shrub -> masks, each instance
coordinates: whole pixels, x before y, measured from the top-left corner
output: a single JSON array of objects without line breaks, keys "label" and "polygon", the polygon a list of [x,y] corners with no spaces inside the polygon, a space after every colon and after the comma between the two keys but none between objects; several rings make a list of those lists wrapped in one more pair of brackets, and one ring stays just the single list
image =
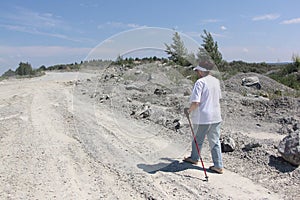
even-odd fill
[{"label": "shrub", "polygon": [[19,65],[19,66],[16,70],[16,74],[21,76],[30,75],[34,75],[34,71],[32,69],[31,63],[30,65],[27,61],[27,63],[20,62]]}]

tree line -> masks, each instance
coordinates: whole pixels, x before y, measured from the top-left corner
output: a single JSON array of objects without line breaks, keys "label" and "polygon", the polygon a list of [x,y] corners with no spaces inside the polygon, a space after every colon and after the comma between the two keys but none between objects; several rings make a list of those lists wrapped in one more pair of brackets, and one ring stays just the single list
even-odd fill
[{"label": "tree line", "polygon": [[37,69],[33,69],[30,63],[26,62],[20,62],[16,70],[15,71],[10,69],[3,74],[2,77],[11,77],[15,76],[24,77],[31,77],[43,75],[45,71],[59,70],[70,71],[79,70],[80,68],[80,64],[84,63],[82,62],[79,64],[75,62],[73,65],[73,63],[69,64],[59,64],[47,67],[43,65],[41,66]]},{"label": "tree line", "polygon": [[10,69],[3,74],[2,77],[20,76],[34,76],[38,74],[38,70],[34,70],[31,65],[30,63],[26,62],[20,62],[18,68],[14,71]]},{"label": "tree line", "polygon": [[[212,34],[205,30],[201,36],[203,41],[196,54],[189,52],[186,47],[178,32],[174,33],[171,44],[165,44],[165,52],[170,56],[167,58],[159,58],[155,56],[139,59],[141,58],[123,58],[120,56],[111,64],[120,65],[125,65],[130,67],[147,62],[158,62],[165,63],[169,65],[176,65],[184,67],[196,65],[200,61],[209,59],[221,73],[223,79],[226,79],[238,73],[242,73],[253,72],[261,74],[268,74],[268,76],[281,83],[295,89],[300,90],[300,58],[297,54],[292,56],[293,63],[281,64],[268,64],[264,62],[260,63],[248,63],[241,61],[236,61],[228,62],[224,60],[221,53],[218,48],[218,43],[213,38]],[[44,65],[37,69],[33,69],[30,63],[26,62],[20,62],[18,68],[14,71],[10,69],[2,75],[2,77],[19,76],[34,76],[41,75],[48,70],[59,70],[70,71],[79,70],[81,66],[88,65],[97,65],[100,60],[94,60],[77,63],[65,64],[61,64],[45,67]],[[180,69],[184,73],[188,73],[186,70]],[[271,71],[273,73],[267,73]]]}]

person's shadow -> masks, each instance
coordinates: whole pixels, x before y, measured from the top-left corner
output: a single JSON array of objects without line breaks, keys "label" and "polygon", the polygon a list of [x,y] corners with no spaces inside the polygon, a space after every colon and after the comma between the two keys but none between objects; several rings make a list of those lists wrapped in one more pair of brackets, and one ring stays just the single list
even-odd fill
[{"label": "person's shadow", "polygon": [[[185,162],[180,162],[177,160],[173,160],[169,158],[162,158],[159,160],[168,161],[166,162],[162,162],[155,164],[149,165],[151,164],[138,164],[137,167],[150,174],[155,174],[155,173],[160,171],[163,172],[171,172],[171,173],[183,171],[189,169],[194,169],[202,171],[204,171],[202,167]],[[206,171],[210,171],[208,170],[206,169]]]}]

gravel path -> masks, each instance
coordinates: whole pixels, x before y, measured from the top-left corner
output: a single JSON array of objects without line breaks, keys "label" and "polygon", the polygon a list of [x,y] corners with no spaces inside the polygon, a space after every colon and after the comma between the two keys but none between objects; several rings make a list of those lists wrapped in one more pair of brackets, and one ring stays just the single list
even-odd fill
[{"label": "gravel path", "polygon": [[[180,160],[190,152],[190,132],[177,132],[161,125],[128,117],[114,104],[104,104],[98,103],[88,95],[93,89],[87,88],[83,85],[75,86],[78,75],[82,80],[93,79],[96,74],[74,73],[49,73],[45,76],[32,79],[3,81],[0,85],[0,156],[1,160],[0,171],[0,199],[201,199],[290,199],[283,191],[274,191],[272,187],[265,187],[265,182],[248,177],[246,172],[241,170],[248,161],[238,159],[238,152],[225,155],[225,172],[222,176],[208,171],[209,181],[204,181],[203,169],[199,166],[190,165]],[[211,165],[207,146],[203,150],[205,164],[207,168]]]}]

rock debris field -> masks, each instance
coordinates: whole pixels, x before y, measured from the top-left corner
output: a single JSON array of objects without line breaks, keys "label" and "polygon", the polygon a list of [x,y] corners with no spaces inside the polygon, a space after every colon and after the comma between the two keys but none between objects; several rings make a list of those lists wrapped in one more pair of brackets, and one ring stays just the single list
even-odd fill
[{"label": "rock debris field", "polygon": [[[182,111],[187,106],[193,85],[192,81],[181,74],[176,66],[164,66],[159,63],[148,63],[133,67],[123,66],[115,66],[92,68],[86,67],[78,72],[48,72],[43,76],[30,79],[9,79],[0,82],[0,199],[273,199],[300,199],[299,189],[300,185],[300,146],[299,142],[300,116],[300,99],[293,97],[294,91],[263,75],[254,73],[238,74],[222,82],[223,97],[221,101],[223,120],[221,135],[225,172],[221,175],[208,170],[212,163],[207,140],[204,144],[201,154],[209,178],[206,182],[202,165],[194,165],[182,162],[183,157],[190,155],[192,138],[188,122]],[[242,85],[242,79],[248,77],[258,77],[261,87]]]}]

